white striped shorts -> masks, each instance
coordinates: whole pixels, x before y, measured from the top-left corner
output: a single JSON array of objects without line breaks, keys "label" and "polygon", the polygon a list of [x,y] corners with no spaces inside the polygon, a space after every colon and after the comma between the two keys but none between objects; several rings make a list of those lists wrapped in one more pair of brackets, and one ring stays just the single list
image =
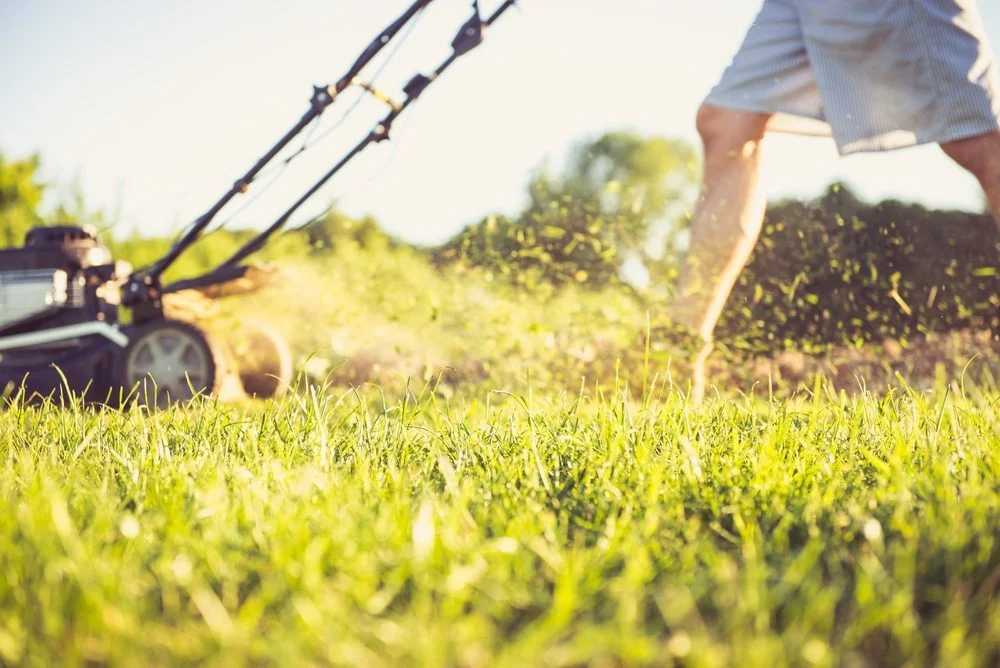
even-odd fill
[{"label": "white striped shorts", "polygon": [[929,143],[943,143],[998,131],[1000,114],[1000,89],[995,62],[975,0],[765,0],[739,51],[705,102],[716,107],[774,114],[769,131],[832,136],[842,154],[893,150]]}]

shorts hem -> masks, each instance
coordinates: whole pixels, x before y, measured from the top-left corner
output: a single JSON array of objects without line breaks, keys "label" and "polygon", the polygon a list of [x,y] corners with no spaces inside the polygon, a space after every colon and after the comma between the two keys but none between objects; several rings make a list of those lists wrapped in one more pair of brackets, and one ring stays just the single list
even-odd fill
[{"label": "shorts hem", "polygon": [[[725,109],[750,113],[768,114],[774,117],[767,130],[771,133],[776,133],[818,137],[832,137],[832,128],[827,120],[820,116],[797,110],[770,107],[764,104],[757,104],[747,101],[736,101],[723,97],[710,94],[704,99],[703,104]],[[803,124],[801,128],[795,128],[789,125],[796,122]]]},{"label": "shorts hem", "polygon": [[986,123],[966,124],[951,128],[944,132],[917,134],[907,141],[893,141],[883,135],[865,139],[853,140],[837,147],[842,157],[853,155],[872,153],[882,153],[902,150],[935,144],[939,145],[986,135],[1000,131],[1000,119],[994,119],[993,123]]},{"label": "shorts hem", "polygon": [[[826,119],[799,111],[770,107],[765,104],[758,104],[748,101],[735,101],[721,96],[709,95],[704,99],[704,104],[730,110],[773,115],[777,121],[768,127],[767,132],[774,133],[818,137],[829,137],[833,139],[839,154],[843,157],[862,154],[893,152],[933,144],[942,144],[981,136],[1000,131],[1000,117],[994,118],[992,123],[985,121],[957,125],[943,132],[923,133],[910,134],[908,138],[893,138],[891,133],[847,140],[837,140],[835,129]],[[789,118],[814,124],[814,130],[807,130],[784,127],[784,123],[789,123]]]}]

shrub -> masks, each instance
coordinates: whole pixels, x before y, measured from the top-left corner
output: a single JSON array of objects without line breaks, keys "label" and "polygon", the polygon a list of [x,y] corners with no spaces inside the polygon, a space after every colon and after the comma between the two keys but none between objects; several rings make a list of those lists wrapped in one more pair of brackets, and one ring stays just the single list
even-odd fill
[{"label": "shrub", "polygon": [[821,348],[829,345],[908,338],[922,332],[996,328],[998,305],[998,231],[988,215],[954,211],[931,211],[921,206],[890,201],[874,205],[864,204],[846,189],[834,186],[822,198],[809,203],[785,202],[774,205],[768,213],[761,239],[727,306],[719,328],[720,339],[739,340],[754,349],[778,349],[788,347]]}]

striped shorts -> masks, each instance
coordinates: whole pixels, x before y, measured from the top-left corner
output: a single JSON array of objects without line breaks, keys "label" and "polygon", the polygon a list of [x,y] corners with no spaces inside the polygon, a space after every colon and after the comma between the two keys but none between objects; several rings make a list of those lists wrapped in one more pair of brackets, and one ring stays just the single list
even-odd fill
[{"label": "striped shorts", "polygon": [[832,136],[841,154],[893,150],[929,143],[944,143],[997,131],[1000,126],[1000,89],[995,62],[975,0],[766,0],[735,58],[705,102],[723,108],[774,114],[769,131]]}]

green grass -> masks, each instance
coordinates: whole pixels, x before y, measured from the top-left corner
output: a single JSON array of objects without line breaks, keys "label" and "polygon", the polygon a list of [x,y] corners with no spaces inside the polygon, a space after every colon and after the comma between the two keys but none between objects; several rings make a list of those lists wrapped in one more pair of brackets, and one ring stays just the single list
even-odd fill
[{"label": "green grass", "polygon": [[899,393],[851,399],[820,393],[813,400],[716,402],[695,411],[674,394],[634,401],[621,398],[490,394],[444,401],[427,392],[385,405],[376,390],[340,393],[305,392],[278,403],[238,409],[212,405],[152,414],[14,407],[0,417],[0,663],[38,665],[61,663],[253,665],[693,665],[990,665],[1000,659],[1000,416],[994,398],[974,392]]},{"label": "green grass", "polygon": [[355,250],[287,267],[289,280],[247,300],[226,302],[219,319],[261,319],[290,338],[303,376],[297,391],[279,402],[235,407],[204,401],[188,409],[151,413],[13,406],[0,413],[0,665],[148,665],[569,666],[996,665],[1000,659],[1000,397],[990,356],[970,367],[966,340],[936,343],[944,363],[907,376],[917,390],[884,381],[905,366],[878,368],[887,355],[872,347],[868,395],[840,392],[859,383],[835,364],[816,364],[838,375],[826,388],[808,371],[774,375],[798,360],[735,369],[724,396],[697,410],[663,389],[662,362],[645,356],[643,305],[625,290],[532,292],[514,290],[481,271],[435,270],[415,252]]}]

